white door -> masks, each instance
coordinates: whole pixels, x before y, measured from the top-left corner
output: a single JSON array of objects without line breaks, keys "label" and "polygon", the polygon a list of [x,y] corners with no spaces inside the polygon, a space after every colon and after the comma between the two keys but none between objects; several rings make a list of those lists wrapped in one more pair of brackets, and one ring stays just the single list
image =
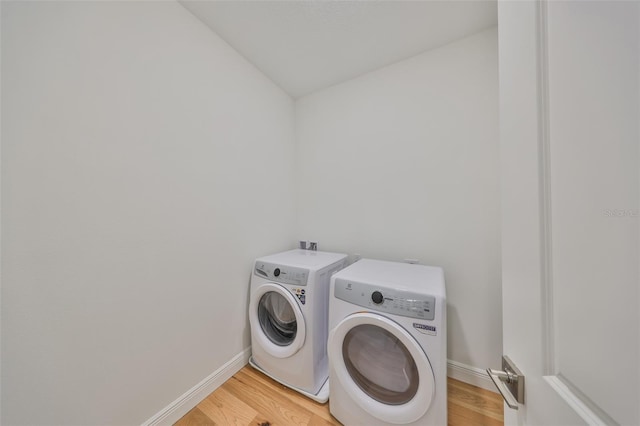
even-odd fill
[{"label": "white door", "polygon": [[503,351],[525,375],[525,402],[515,411],[505,406],[505,424],[540,425],[601,424],[640,425],[640,386],[639,203],[640,185],[638,140],[640,131],[639,7],[636,1],[609,2],[595,1],[499,1],[500,137],[501,141],[503,248]]}]

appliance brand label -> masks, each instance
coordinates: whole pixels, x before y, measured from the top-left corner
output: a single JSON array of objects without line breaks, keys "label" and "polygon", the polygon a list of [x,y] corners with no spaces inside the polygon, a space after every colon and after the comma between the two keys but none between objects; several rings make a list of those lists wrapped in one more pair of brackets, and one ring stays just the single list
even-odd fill
[{"label": "appliance brand label", "polygon": [[433,326],[417,323],[413,323],[413,327],[420,332],[424,334],[436,336],[434,335],[437,335],[437,331],[435,326]]}]

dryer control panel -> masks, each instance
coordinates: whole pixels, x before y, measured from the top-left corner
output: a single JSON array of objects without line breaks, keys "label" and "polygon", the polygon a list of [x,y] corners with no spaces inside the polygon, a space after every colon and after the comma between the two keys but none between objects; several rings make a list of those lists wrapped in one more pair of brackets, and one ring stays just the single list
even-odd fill
[{"label": "dryer control panel", "polygon": [[256,262],[254,271],[255,275],[277,282],[285,284],[301,286],[306,286],[307,284],[309,271],[306,269],[272,264],[265,262]]},{"label": "dryer control panel", "polygon": [[433,320],[435,316],[435,297],[402,290],[398,290],[385,287],[381,287],[337,278],[335,281],[335,288],[334,293],[335,297],[345,301],[377,311],[402,316],[426,320]]}]

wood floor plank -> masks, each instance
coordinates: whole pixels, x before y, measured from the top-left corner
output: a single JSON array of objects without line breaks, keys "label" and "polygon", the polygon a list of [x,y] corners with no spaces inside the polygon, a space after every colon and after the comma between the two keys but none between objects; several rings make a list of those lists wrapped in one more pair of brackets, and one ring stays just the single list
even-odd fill
[{"label": "wood floor plank", "polygon": [[473,393],[477,395],[492,401],[497,401],[502,407],[502,398],[498,393],[494,392],[475,386],[468,384],[458,380],[452,378],[448,378],[448,385],[462,390],[473,391]]},{"label": "wood floor plank", "polygon": [[307,425],[312,417],[311,413],[305,409],[295,404],[291,404],[287,398],[280,394],[268,390],[255,385],[254,381],[241,380],[234,376],[225,384],[230,393],[241,399],[259,413],[263,415],[272,426],[283,425]]},{"label": "wood floor plank", "polygon": [[247,380],[254,380],[274,392],[278,392],[290,400],[291,402],[301,406],[313,414],[329,422],[335,421],[333,417],[330,414],[328,408],[328,404],[321,404],[303,396],[299,393],[285,386],[256,370],[250,367],[245,367],[237,373],[237,377],[246,377]]},{"label": "wood floor plank", "polygon": [[263,416],[259,414],[251,421],[250,425],[253,426],[266,426],[268,425],[272,426],[276,426],[271,423]]},{"label": "wood floor plank", "polygon": [[341,423],[336,420],[337,419],[331,418],[331,420],[327,420],[324,418],[317,415],[313,415],[308,425],[309,426],[341,426]]},{"label": "wood floor plank", "polygon": [[464,408],[453,404],[454,405],[449,404],[448,411],[448,426],[503,426],[503,422]]},{"label": "wood floor plank", "polygon": [[[226,425],[259,426],[266,423],[272,426],[339,426],[340,422],[331,416],[328,404],[320,404],[290,389],[249,366],[245,366],[231,378],[177,422],[176,426],[204,425]],[[503,402],[498,394],[449,378],[448,383],[448,426],[503,426]]]},{"label": "wood floor plank", "polygon": [[215,422],[209,418],[206,414],[202,412],[199,408],[195,407],[184,416],[177,422],[176,421],[175,426],[215,426]]},{"label": "wood floor plank", "polygon": [[503,403],[500,397],[492,392],[463,383],[449,378],[448,385],[448,400],[458,406],[485,416],[490,417],[501,422],[503,421]]},{"label": "wood floor plank", "polygon": [[217,424],[222,425],[231,425],[244,426],[249,424],[258,414],[258,412],[232,394],[223,386],[219,388],[198,404],[197,408]]}]

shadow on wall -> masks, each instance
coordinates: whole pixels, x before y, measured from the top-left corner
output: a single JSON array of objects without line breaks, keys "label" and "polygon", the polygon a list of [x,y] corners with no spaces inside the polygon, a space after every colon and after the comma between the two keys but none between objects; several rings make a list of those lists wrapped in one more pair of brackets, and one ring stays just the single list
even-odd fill
[{"label": "shadow on wall", "polygon": [[245,296],[246,303],[244,315],[244,327],[242,333],[243,348],[249,348],[251,345],[251,329],[249,319],[249,310],[251,290],[251,278],[253,274],[253,268],[254,266],[252,262],[251,274],[250,272],[246,286],[246,298]]},{"label": "shadow on wall", "polygon": [[[467,340],[464,334],[464,329],[461,325],[462,321],[455,306],[447,302],[447,328],[449,335],[454,329],[457,330],[455,342],[456,346],[456,352],[464,354],[468,354],[472,353],[467,343]],[[450,347],[454,344],[453,339],[448,336],[447,341],[447,358],[451,359],[452,348]],[[473,365],[470,359],[460,360],[459,361],[469,365]]]}]

